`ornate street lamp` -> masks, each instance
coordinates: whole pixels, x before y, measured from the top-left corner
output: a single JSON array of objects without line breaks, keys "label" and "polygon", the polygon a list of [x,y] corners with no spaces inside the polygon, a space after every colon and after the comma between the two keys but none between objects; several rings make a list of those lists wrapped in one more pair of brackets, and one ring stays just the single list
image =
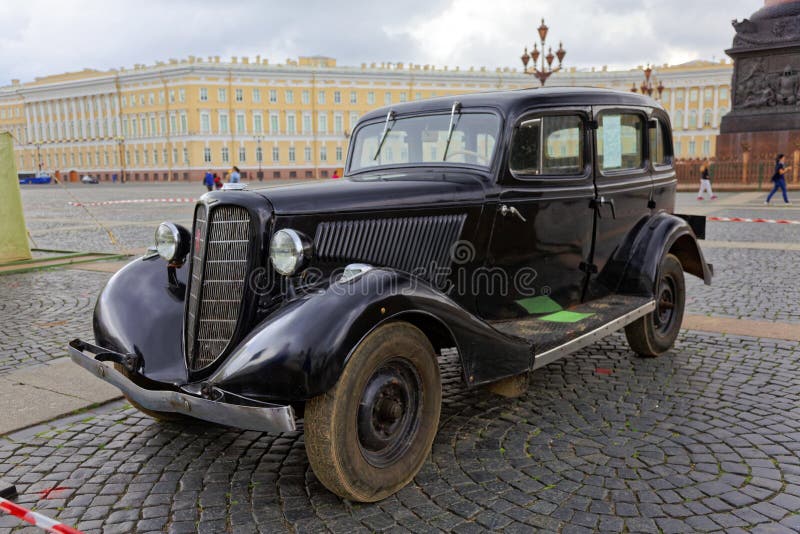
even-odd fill
[{"label": "ornate street lamp", "polygon": [[258,161],[258,172],[257,177],[259,181],[263,181],[263,174],[262,167],[263,153],[261,148],[261,144],[264,136],[260,135],[256,135],[255,138],[257,145],[256,157]]},{"label": "ornate street lamp", "polygon": [[652,67],[649,64],[643,69],[644,79],[638,89],[634,81],[630,90],[630,91],[635,93],[640,91],[643,95],[645,94],[652,97],[654,90],[657,94],[657,99],[660,99],[665,88],[660,80],[658,81],[658,85],[654,87],[653,83],[655,79],[651,80],[652,71],[653,71]]},{"label": "ornate street lamp", "polygon": [[[554,54],[551,46],[548,50],[547,55],[544,54],[547,34],[549,29],[542,18],[541,24],[537,29],[541,45],[541,52],[536,43],[535,43],[530,55],[526,46],[524,52],[521,58],[524,68],[523,72],[534,76],[540,81],[542,88],[546,81],[553,73],[561,70],[563,58],[565,57],[566,51],[560,41],[559,48]],[[558,60],[558,66],[553,68],[552,63],[556,57]],[[537,62],[541,56],[541,68],[537,68]],[[532,65],[529,70],[528,65],[532,59]]]},{"label": "ornate street lamp", "polygon": [[124,147],[125,139],[122,135],[114,138],[119,148],[120,168],[121,168],[120,183],[125,183],[126,179],[125,170],[125,160]]}]

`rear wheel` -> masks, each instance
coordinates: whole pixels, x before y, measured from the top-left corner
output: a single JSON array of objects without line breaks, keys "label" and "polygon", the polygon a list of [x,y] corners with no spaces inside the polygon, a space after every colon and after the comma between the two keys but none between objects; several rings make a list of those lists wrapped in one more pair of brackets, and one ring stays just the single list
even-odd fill
[{"label": "rear wheel", "polygon": [[667,254],[662,258],[655,289],[656,309],[651,313],[628,325],[625,329],[626,336],[631,349],[641,356],[648,357],[655,357],[669,350],[673,345],[679,333],[684,313],[685,299],[685,283],[683,269],[679,260],[673,254]]},{"label": "rear wheel", "polygon": [[418,472],[428,455],[437,430],[441,404],[441,388],[439,370],[433,347],[421,331],[408,323],[397,322],[381,326],[363,340],[350,358],[336,385],[329,391],[310,400],[305,407],[305,443],[309,461],[317,477],[331,491],[341,497],[355,501],[374,502],[393,494],[407,484]]}]

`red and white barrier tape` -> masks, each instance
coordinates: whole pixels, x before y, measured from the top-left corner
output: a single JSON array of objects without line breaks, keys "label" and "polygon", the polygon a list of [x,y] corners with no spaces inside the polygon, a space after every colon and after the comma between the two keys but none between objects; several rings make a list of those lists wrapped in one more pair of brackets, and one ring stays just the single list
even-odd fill
[{"label": "red and white barrier tape", "polygon": [[778,219],[752,218],[730,217],[724,217],[708,216],[706,221],[721,222],[738,222],[761,223],[786,224],[800,224],[800,221],[796,220]]},{"label": "red and white barrier tape", "polygon": [[21,519],[26,522],[52,533],[69,534],[82,534],[82,532],[71,527],[49,518],[41,514],[27,509],[4,498],[0,498],[0,511],[4,511]]},{"label": "red and white barrier tape", "polygon": [[183,198],[166,198],[144,199],[129,199],[121,200],[103,201],[82,203],[80,202],[69,202],[68,204],[72,206],[96,206],[120,204],[156,203],[194,203],[198,200],[195,198],[181,197]]}]

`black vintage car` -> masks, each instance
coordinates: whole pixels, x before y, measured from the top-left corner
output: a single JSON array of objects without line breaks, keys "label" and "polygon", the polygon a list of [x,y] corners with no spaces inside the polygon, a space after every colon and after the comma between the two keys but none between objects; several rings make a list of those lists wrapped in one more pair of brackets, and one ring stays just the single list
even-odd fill
[{"label": "black vintage car", "polygon": [[133,405],[156,418],[189,417],[247,429],[278,432],[296,430],[302,417],[307,455],[317,476],[333,493],[357,501],[375,501],[394,493],[414,477],[428,455],[437,429],[442,397],[437,352],[456,347],[466,383],[510,396],[523,393],[528,373],[624,327],[632,352],[653,357],[671,349],[681,324],[685,299],[684,271],[711,283],[711,271],[697,243],[706,221],[673,215],[676,187],[669,117],[655,101],[635,94],[595,89],[558,88],[478,94],[401,104],[366,114],[352,133],[344,179],[254,190],[209,192],[197,202],[192,230],[165,222],[156,231],[156,250],[126,266],[111,279],[97,301],[94,320],[96,346],[77,339],[69,344],[72,360],[121,389]]}]

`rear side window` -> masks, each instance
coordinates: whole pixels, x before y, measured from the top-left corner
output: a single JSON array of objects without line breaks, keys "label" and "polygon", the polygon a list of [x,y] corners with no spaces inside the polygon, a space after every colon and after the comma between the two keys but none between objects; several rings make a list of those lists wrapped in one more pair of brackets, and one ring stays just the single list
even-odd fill
[{"label": "rear side window", "polygon": [[641,116],[633,113],[603,113],[600,117],[597,133],[597,158],[601,171],[617,171],[637,169],[641,168],[643,163],[643,153],[642,138],[643,120]]},{"label": "rear side window", "polygon": [[571,175],[580,175],[583,171],[583,147],[584,131],[583,120],[578,115],[557,115],[540,117],[523,121],[516,130],[512,140],[509,164],[511,171],[518,175],[548,175],[552,176]]},{"label": "rear side window", "polygon": [[651,161],[654,166],[668,166],[672,164],[672,158],[671,147],[668,141],[669,130],[663,122],[657,119],[652,119],[650,124],[649,133],[649,138]]}]

